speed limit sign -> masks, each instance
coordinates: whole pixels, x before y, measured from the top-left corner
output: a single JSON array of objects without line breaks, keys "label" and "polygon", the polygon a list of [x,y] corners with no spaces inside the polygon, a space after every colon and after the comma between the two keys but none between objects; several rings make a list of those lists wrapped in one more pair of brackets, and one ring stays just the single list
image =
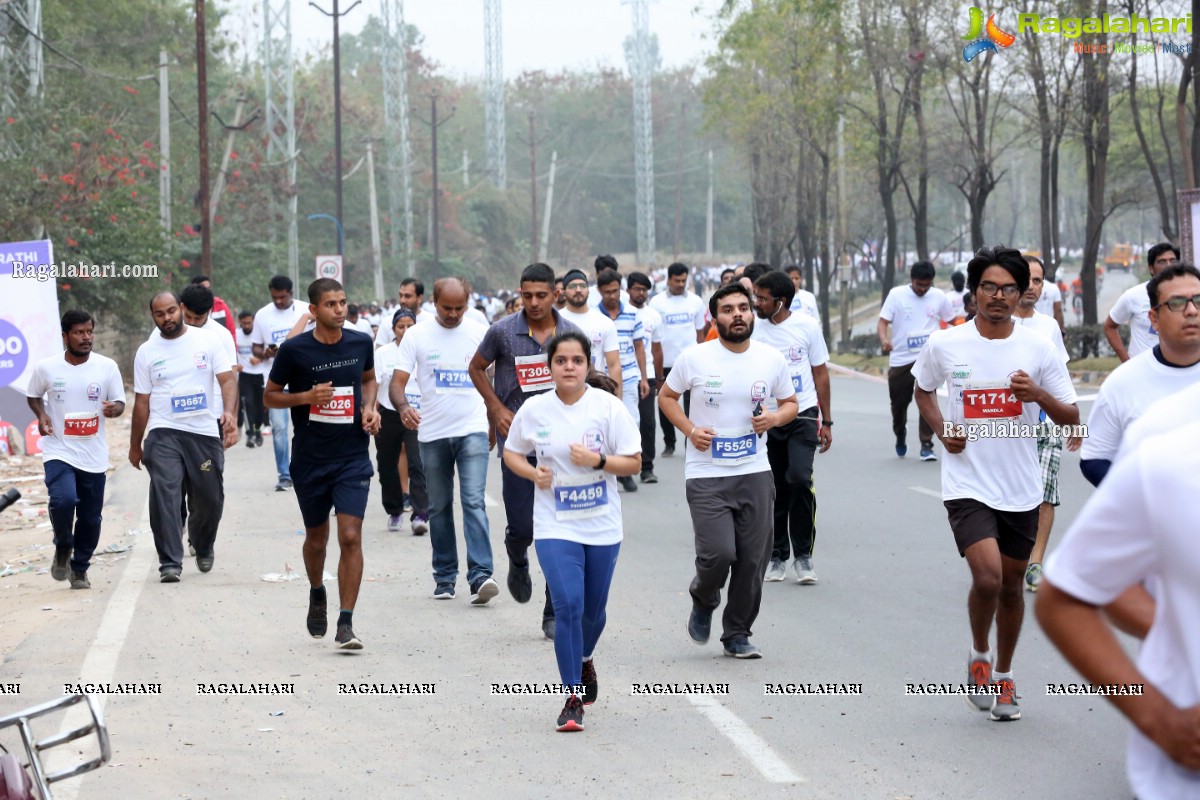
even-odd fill
[{"label": "speed limit sign", "polygon": [[315,259],[315,275],[317,279],[328,278],[341,282],[343,278],[343,255],[318,255]]}]

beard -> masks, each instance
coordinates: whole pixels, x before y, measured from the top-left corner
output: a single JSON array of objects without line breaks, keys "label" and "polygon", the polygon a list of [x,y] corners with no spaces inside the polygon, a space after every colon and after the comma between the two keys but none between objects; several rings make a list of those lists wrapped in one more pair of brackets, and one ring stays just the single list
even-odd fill
[{"label": "beard", "polygon": [[162,336],[169,339],[177,336],[183,331],[184,327],[182,316],[178,318],[169,318],[165,320],[157,326]]},{"label": "beard", "polygon": [[730,328],[724,325],[718,320],[714,319],[714,323],[717,328],[719,336],[724,341],[734,344],[740,344],[750,338],[754,328],[754,321],[751,317],[747,322],[745,331],[740,331],[734,334]]}]

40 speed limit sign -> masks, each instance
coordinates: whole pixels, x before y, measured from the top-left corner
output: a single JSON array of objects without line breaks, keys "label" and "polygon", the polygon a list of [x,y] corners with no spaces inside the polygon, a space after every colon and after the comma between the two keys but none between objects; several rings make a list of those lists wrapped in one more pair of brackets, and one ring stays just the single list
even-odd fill
[{"label": "40 speed limit sign", "polygon": [[343,282],[343,255],[318,255],[315,259],[315,276],[317,279],[328,278]]}]

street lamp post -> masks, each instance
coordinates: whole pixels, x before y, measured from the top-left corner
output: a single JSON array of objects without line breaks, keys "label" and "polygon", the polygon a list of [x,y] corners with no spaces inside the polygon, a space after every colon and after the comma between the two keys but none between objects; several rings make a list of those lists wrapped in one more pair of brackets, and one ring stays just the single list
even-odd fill
[{"label": "street lamp post", "polygon": [[336,225],[338,236],[338,254],[344,254],[344,243],[343,226],[338,218],[328,214],[320,213],[307,215],[307,220],[312,220],[323,219],[331,221]]}]

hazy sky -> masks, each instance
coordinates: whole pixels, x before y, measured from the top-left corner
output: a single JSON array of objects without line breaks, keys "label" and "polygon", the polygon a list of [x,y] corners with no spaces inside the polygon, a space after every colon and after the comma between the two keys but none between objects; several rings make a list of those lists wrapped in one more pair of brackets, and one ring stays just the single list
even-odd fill
[{"label": "hazy sky", "polygon": [[[566,67],[583,69],[605,66],[626,69],[622,43],[632,28],[632,7],[620,0],[503,0],[503,56],[505,77],[512,78],[527,70],[556,71]],[[423,51],[441,66],[441,72],[457,77],[482,77],[484,66],[483,39],[483,0],[405,0],[404,7],[405,21],[417,27],[424,36]],[[649,27],[658,38],[662,65],[667,68],[700,61],[712,48],[711,19],[722,0],[650,0]],[[291,0],[295,48],[311,52],[329,43],[332,33],[331,21],[304,0]],[[216,0],[221,5],[235,11],[226,18],[226,31],[236,40],[247,46],[261,35],[262,9],[257,0]],[[381,15],[381,0],[365,0],[341,20],[343,32],[357,33],[371,15]],[[332,10],[332,0],[317,0],[325,10]],[[348,8],[354,0],[339,0],[340,8]]]}]

